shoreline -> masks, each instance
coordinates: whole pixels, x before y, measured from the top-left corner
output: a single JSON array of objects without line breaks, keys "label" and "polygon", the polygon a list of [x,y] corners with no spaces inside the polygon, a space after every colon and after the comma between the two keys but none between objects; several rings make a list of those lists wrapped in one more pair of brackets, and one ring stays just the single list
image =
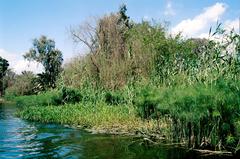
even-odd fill
[{"label": "shoreline", "polygon": [[233,152],[228,151],[224,150],[223,151],[215,150],[201,149],[197,149],[187,148],[187,143],[172,143],[167,140],[166,139],[166,138],[158,134],[144,134],[141,132],[135,133],[131,132],[119,131],[110,130],[102,129],[96,130],[98,129],[92,129],[84,128],[80,126],[76,126],[64,125],[64,126],[75,129],[80,129],[92,134],[96,134],[113,135],[121,136],[138,138],[139,139],[133,142],[145,143],[149,145],[158,145],[162,144],[168,146],[172,146],[183,147],[187,151],[197,153],[201,154],[199,155],[202,156],[216,156],[214,155],[220,156],[235,157]]},{"label": "shoreline", "polygon": [[168,137],[169,133],[168,127],[168,123],[164,120],[160,121],[160,127],[156,120],[142,120],[136,117],[136,115],[132,108],[128,106],[120,106],[114,107],[101,104],[98,104],[94,106],[78,103],[80,104],[69,104],[57,106],[27,106],[21,109],[21,111],[17,112],[17,116],[23,119],[37,122],[46,123],[51,123],[63,125],[63,126],[76,129],[81,129],[89,133],[95,134],[118,135],[136,137],[140,143],[147,143],[147,145],[158,145],[162,143],[166,144],[182,146],[185,147],[187,151],[193,151],[202,155],[230,155],[234,157],[235,153],[227,151],[217,151],[197,149],[192,149],[186,148],[186,142],[184,143],[171,143],[171,141]]},{"label": "shoreline", "polygon": [[26,107],[21,109],[15,114],[19,117],[23,119],[44,123],[54,123],[62,125],[66,127],[82,129],[94,134],[102,134],[125,135],[131,136],[140,135],[146,137],[157,139],[163,139],[167,138],[168,127],[167,122],[163,120],[158,123],[158,121],[152,119],[150,120],[143,120],[136,116],[135,112],[132,108],[127,106],[123,106],[113,107],[104,105],[100,106],[98,105],[94,107],[84,106],[80,104],[74,105],[50,106],[34,106]]},{"label": "shoreline", "polygon": [[144,133],[139,131],[134,133],[135,132],[128,132],[114,129],[108,130],[110,129],[101,129],[85,128],[81,126],[75,126],[67,125],[63,125],[63,126],[75,129],[80,129],[92,134],[114,135],[119,136],[129,137],[133,137],[137,139],[137,140],[132,143],[145,143],[145,144],[154,146],[162,144],[166,146],[174,146],[181,147],[185,149],[190,152],[199,153],[201,157],[202,156],[222,156],[231,157],[235,158],[236,157],[234,153],[229,151],[223,150],[224,151],[215,150],[201,149],[197,149],[187,148],[187,143],[173,143],[166,139],[165,137],[155,133]]}]

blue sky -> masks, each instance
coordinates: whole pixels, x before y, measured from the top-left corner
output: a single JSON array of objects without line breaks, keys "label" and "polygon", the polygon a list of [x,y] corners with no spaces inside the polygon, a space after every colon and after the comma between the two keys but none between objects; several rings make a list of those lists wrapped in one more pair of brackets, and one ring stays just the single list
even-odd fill
[{"label": "blue sky", "polygon": [[68,30],[69,27],[78,25],[91,16],[95,16],[99,17],[118,10],[120,4],[124,3],[127,5],[128,11],[127,12],[131,19],[138,22],[143,19],[148,20],[154,19],[161,22],[166,21],[170,21],[169,32],[172,33],[182,31],[184,36],[193,37],[205,37],[211,25],[215,25],[217,20],[222,22],[225,27],[238,27],[238,20],[240,16],[240,0],[153,0],[86,0],[4,0],[0,0],[0,56],[1,56],[9,60],[12,68],[19,73],[24,70],[31,70],[35,72],[41,71],[41,66],[34,63],[29,63],[23,60],[22,56],[31,46],[32,39],[40,37],[42,35],[46,35],[56,41],[56,47],[63,51],[64,59],[69,59],[83,52],[83,49],[76,47],[72,42]]}]

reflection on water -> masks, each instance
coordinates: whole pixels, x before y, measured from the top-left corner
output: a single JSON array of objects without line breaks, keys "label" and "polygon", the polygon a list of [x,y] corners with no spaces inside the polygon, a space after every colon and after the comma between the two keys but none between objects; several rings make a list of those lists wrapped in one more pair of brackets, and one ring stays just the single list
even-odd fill
[{"label": "reflection on water", "polygon": [[[202,157],[197,157],[193,154],[189,154],[183,149],[164,146],[157,146],[153,147],[144,145],[132,144],[134,140],[130,137],[126,137],[103,135],[93,135],[80,130],[68,128],[59,125],[51,124],[43,124],[24,121],[18,118],[13,115],[16,110],[14,106],[0,106],[0,158],[71,158],[80,158],[87,159],[91,158],[106,159],[149,159],[154,158],[167,159],[204,158]],[[218,157],[210,157],[213,158],[220,158]]]}]

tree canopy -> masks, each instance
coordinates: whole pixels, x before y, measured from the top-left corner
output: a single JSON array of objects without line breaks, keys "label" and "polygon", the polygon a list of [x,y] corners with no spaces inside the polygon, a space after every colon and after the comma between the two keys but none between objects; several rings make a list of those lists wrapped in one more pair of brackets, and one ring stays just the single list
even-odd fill
[{"label": "tree canopy", "polygon": [[9,65],[8,61],[0,56],[0,96],[4,95],[3,94],[3,90],[4,92],[3,87],[3,78],[6,74],[7,68],[8,70]]},{"label": "tree canopy", "polygon": [[30,61],[34,61],[38,62],[42,64],[44,68],[44,72],[38,75],[41,79],[38,81],[44,81],[40,84],[44,85],[42,86],[45,90],[45,88],[54,88],[57,78],[61,71],[61,66],[63,61],[62,52],[55,47],[55,41],[51,39],[49,39],[45,36],[42,36],[38,39],[34,39],[33,42],[33,46],[24,56],[24,58]]}]

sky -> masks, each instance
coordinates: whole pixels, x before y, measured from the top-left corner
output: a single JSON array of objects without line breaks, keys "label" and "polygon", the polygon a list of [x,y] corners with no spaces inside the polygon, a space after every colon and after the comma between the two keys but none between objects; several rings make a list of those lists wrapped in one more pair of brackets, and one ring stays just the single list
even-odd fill
[{"label": "sky", "polygon": [[119,7],[123,3],[127,5],[127,13],[133,21],[140,22],[143,20],[155,20],[159,22],[169,22],[169,33],[174,34],[180,32],[187,37],[198,37],[202,38],[207,37],[210,26],[216,26],[217,21],[221,22],[226,29],[230,29],[234,27],[237,32],[239,28],[240,8],[240,0],[156,0],[0,0],[0,56],[8,60],[12,69],[17,73],[20,73],[25,70],[32,71],[37,73],[42,71],[42,65],[35,62],[29,62],[23,59],[23,55],[31,48],[33,39],[45,35],[49,38],[54,39],[56,43],[56,47],[62,51],[65,62],[77,55],[86,53],[86,50],[82,47],[77,46],[73,43],[69,32],[69,28],[78,26],[89,18],[94,17],[100,17],[110,13],[118,11]]}]

